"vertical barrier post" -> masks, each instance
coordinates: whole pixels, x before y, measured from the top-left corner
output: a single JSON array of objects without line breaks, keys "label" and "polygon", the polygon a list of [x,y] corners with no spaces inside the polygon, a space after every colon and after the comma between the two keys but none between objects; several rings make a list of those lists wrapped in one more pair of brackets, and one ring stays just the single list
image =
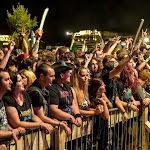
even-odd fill
[{"label": "vertical barrier post", "polygon": [[64,150],[65,148],[65,143],[66,137],[65,139],[66,135],[64,130],[59,131],[61,130],[59,129],[58,131],[58,128],[55,128],[55,149],[58,150]]},{"label": "vertical barrier post", "polygon": [[144,106],[142,106],[142,150],[147,150],[148,149],[147,145],[148,147],[147,143],[148,145],[147,140],[147,132],[145,126],[145,124],[148,119],[148,107]]}]

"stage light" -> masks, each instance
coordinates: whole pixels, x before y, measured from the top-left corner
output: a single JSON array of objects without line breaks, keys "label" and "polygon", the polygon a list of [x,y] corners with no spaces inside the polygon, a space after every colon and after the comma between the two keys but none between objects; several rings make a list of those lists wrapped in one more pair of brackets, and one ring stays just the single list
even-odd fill
[{"label": "stage light", "polygon": [[69,35],[69,32],[66,32],[66,35]]},{"label": "stage light", "polygon": [[144,42],[147,42],[145,43],[149,42],[149,38],[147,36],[144,40]]}]

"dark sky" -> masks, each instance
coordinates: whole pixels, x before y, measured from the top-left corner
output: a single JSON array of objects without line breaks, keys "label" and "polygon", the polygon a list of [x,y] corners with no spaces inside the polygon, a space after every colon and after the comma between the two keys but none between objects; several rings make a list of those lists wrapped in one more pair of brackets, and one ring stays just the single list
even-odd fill
[{"label": "dark sky", "polygon": [[[68,31],[75,32],[86,29],[94,30],[95,29],[105,31],[111,31],[118,32],[122,33],[135,34],[140,23],[140,19],[144,17],[145,21],[143,28],[150,28],[150,1],[148,2],[140,0],[135,1],[133,0],[88,0],[42,0],[38,1],[28,0],[22,0],[18,1],[12,0],[4,0],[0,7],[0,34],[10,34],[8,25],[7,27],[6,19],[7,17],[6,10],[9,10],[9,12],[12,12],[12,5],[17,6],[18,2],[26,8],[28,8],[28,11],[31,15],[32,20],[36,15],[39,26],[44,9],[49,6],[49,12],[44,25],[44,33],[42,39],[47,44],[55,44],[57,43],[69,45],[72,39],[64,34]],[[36,30],[37,28],[33,29]]]}]

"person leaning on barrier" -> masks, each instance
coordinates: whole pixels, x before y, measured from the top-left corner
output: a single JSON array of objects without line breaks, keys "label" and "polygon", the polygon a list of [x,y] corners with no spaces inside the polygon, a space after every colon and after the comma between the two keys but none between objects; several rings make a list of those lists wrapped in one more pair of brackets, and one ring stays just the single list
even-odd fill
[{"label": "person leaning on barrier", "polygon": [[43,122],[39,117],[35,115],[33,110],[30,98],[27,92],[25,92],[25,91],[22,78],[20,74],[12,72],[10,74],[11,79],[13,82],[12,86],[11,84],[12,89],[11,92],[7,93],[3,97],[6,109],[7,116],[8,120],[13,127],[22,127],[26,129],[33,129],[42,128],[47,133],[51,133],[53,129],[51,125],[49,124],[43,123]]},{"label": "person leaning on barrier", "polygon": [[[106,90],[105,89],[105,85],[103,81],[99,78],[93,78],[89,83],[89,98],[91,103],[91,107],[95,108],[98,104],[100,104],[103,99],[103,103],[107,103],[104,106],[104,111],[106,115],[105,116],[109,117],[109,112],[108,108],[112,108],[112,104],[109,100],[105,94]],[[95,133],[93,138],[95,142],[94,143],[98,142],[98,148],[103,150],[106,149],[108,141],[108,121],[106,117],[105,118],[103,117],[104,115],[101,117],[100,118],[97,114],[94,119],[95,119],[94,123],[93,132]]]},{"label": "person leaning on barrier", "polygon": [[5,109],[3,101],[3,96],[6,92],[11,91],[11,86],[12,82],[10,78],[9,74],[5,69],[1,69],[0,67],[0,139],[6,138],[10,138],[11,136],[16,142],[17,140],[17,135],[19,135],[19,133],[23,134],[25,133],[25,129],[20,127],[19,127],[15,129],[12,128],[8,123]]},{"label": "person leaning on barrier", "polygon": [[59,61],[55,63],[51,66],[54,68],[55,72],[55,80],[52,85],[53,86],[49,86],[48,89],[50,93],[50,115],[55,118],[59,120],[64,120],[69,121],[77,126],[81,126],[82,122],[80,113],[77,105],[75,104],[73,94],[71,88],[68,84],[70,81],[70,72],[68,72],[74,68],[68,65],[63,61]]},{"label": "person leaning on barrier", "polygon": [[48,123],[55,126],[59,126],[66,131],[66,132],[69,136],[71,133],[71,131],[69,127],[63,122],[57,121],[53,119],[50,118],[49,111],[49,106],[50,102],[49,95],[49,91],[44,87],[51,86],[53,81],[55,78],[55,72],[53,68],[51,68],[48,64],[42,63],[44,64],[39,65],[36,70],[35,73],[37,78],[33,84],[32,84],[28,90],[28,92],[32,101],[32,103],[34,110],[35,113],[43,122]]}]

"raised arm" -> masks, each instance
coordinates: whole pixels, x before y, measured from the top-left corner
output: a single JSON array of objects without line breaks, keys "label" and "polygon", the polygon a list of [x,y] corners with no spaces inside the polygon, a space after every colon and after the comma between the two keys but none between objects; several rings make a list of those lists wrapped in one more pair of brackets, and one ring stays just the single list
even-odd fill
[{"label": "raised arm", "polygon": [[6,66],[12,51],[14,49],[15,43],[12,39],[12,42],[11,40],[8,46],[8,48],[9,48],[7,53],[4,58],[1,62],[0,64],[0,68],[3,68],[3,70]]},{"label": "raised arm", "polygon": [[115,48],[118,44],[119,43],[121,42],[120,38],[122,38],[120,36],[114,39],[115,41],[115,43],[110,47],[106,53],[106,55],[111,55],[111,54]]},{"label": "raised arm", "polygon": [[[144,58],[143,58],[143,62],[136,69],[139,72],[140,71],[146,66],[147,67],[147,63],[150,61],[150,54],[149,57],[145,61]],[[143,57],[143,56],[142,57]]]},{"label": "raised arm", "polygon": [[31,55],[32,57],[36,57],[38,53],[40,41],[41,38],[43,33],[43,29],[41,32],[38,28],[35,32],[36,36],[36,42],[33,47],[31,51]]},{"label": "raised arm", "polygon": [[29,54],[28,43],[27,45],[26,38],[26,34],[23,30],[23,27],[22,29],[21,34],[23,42],[24,49],[24,53]]},{"label": "raised arm", "polygon": [[145,30],[145,33],[142,28],[142,35],[139,41],[135,47],[134,49],[137,50],[141,47],[140,46],[144,39],[147,35],[147,33],[148,29]]}]

